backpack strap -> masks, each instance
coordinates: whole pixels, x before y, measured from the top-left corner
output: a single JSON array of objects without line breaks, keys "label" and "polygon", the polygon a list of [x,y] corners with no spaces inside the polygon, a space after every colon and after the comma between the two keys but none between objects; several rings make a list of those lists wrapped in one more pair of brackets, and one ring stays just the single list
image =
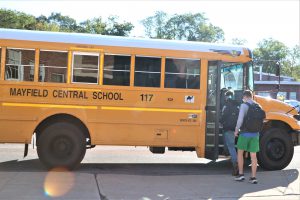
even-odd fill
[{"label": "backpack strap", "polygon": [[252,105],[248,102],[243,103],[249,106],[247,107],[250,107]]}]

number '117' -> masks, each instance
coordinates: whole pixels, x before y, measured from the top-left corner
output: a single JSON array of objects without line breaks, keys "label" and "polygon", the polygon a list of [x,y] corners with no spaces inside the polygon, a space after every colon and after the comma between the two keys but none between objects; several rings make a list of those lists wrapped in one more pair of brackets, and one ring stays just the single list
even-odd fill
[{"label": "number '117'", "polygon": [[148,101],[148,102],[152,101],[153,95],[154,94],[141,94],[140,96],[142,101]]}]

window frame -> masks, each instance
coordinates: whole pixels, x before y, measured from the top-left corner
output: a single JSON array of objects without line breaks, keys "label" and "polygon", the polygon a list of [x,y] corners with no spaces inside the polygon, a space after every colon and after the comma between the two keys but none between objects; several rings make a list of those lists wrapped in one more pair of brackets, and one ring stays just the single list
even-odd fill
[{"label": "window frame", "polygon": [[[130,87],[131,77],[131,72],[132,74],[131,67],[132,59],[132,55],[128,54],[111,53],[103,53],[103,64],[102,77],[103,75],[102,80],[103,80],[102,83],[103,86],[114,86],[119,87],[117,86],[124,87]],[[130,60],[129,65],[129,69],[127,70],[113,70],[105,69],[105,56],[124,56],[129,57]],[[129,84],[127,85],[116,85],[104,84],[104,71],[115,72],[125,72],[129,73]]]},{"label": "window frame", "polygon": [[[101,53],[91,52],[77,51],[73,51],[72,54],[71,71],[71,84],[84,84],[99,85],[100,77],[99,73],[100,69],[100,59]],[[78,82],[73,81],[74,76],[74,57],[76,55],[81,55],[92,56],[96,56],[98,57],[97,62],[98,62],[97,69],[84,68],[75,68],[76,69],[95,70],[94,71],[98,70],[97,71],[97,82],[95,83]]]},{"label": "window frame", "polygon": [[[68,52],[70,51],[64,50],[66,51],[62,50],[55,50],[43,49],[39,49],[39,55],[38,72],[38,77],[37,82],[44,83],[62,83],[66,84],[67,83],[68,71],[69,60],[68,59]],[[41,65],[41,52],[53,52],[62,53],[66,53],[67,62],[66,63],[66,67],[58,66],[51,66]],[[53,68],[62,69],[66,69],[66,72],[65,77],[67,78],[63,78],[65,82],[50,82],[40,81],[40,70],[43,68]]]},{"label": "window frame", "polygon": [[[165,56],[150,56],[144,55],[134,54],[134,69],[133,73],[134,77],[133,83],[133,87],[138,88],[163,88],[163,87],[161,78],[163,77],[161,76],[163,69],[162,71],[163,67],[162,65],[164,57]],[[160,59],[160,70],[159,72],[145,71],[136,71],[136,63],[137,57],[146,58],[156,58]],[[160,74],[159,79],[160,77],[159,85],[158,87],[148,86],[136,86],[135,83],[136,78],[136,74],[134,73],[138,72],[136,73],[153,74]]]},{"label": "window frame", "polygon": [[[35,82],[34,77],[35,74],[33,73],[33,79],[32,81],[30,80],[20,80],[19,78],[15,79],[6,79],[6,66],[16,66],[21,67],[19,66],[28,67],[33,67],[33,71],[34,73],[36,65],[35,61],[36,57],[36,49],[28,48],[11,47],[6,47],[5,50],[6,51],[5,54],[4,71],[3,69],[4,73],[4,80],[7,81],[12,81],[27,82]],[[18,65],[12,64],[7,64],[7,60],[6,58],[8,55],[8,50],[12,50],[10,49],[15,50],[24,50],[33,51],[34,53],[34,64],[32,65],[28,65],[16,64]],[[19,71],[18,74],[19,76]],[[31,69],[30,70],[31,72]]]},{"label": "window frame", "polygon": [[[200,58],[195,58],[177,57],[170,57],[166,56],[165,58],[164,73],[164,87],[165,89],[178,90],[184,91],[187,90],[200,90],[201,86],[201,67],[202,59]],[[199,74],[182,73],[168,72],[167,71],[166,64],[167,66],[167,59],[180,60],[186,60],[197,61],[199,65]],[[195,76],[199,76],[199,88],[182,88],[170,87],[166,87],[166,82],[165,82],[167,73],[169,75],[178,75]]]}]

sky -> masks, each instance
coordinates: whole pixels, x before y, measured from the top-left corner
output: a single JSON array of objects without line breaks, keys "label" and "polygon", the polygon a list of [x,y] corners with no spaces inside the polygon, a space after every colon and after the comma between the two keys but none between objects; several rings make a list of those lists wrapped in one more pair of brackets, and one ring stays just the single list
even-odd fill
[{"label": "sky", "polygon": [[204,13],[206,18],[215,26],[222,28],[225,34],[225,43],[230,43],[233,37],[247,40],[246,46],[253,49],[263,39],[272,38],[280,41],[289,47],[300,45],[300,0],[130,0],[112,0],[108,1],[104,0],[51,0],[0,0],[0,8],[13,9],[13,10],[22,11],[35,16],[44,15],[48,16],[53,12],[59,12],[63,15],[67,15],[73,18],[78,22],[100,16],[105,19],[111,15],[115,15],[119,16],[120,22],[126,21],[132,23],[135,27],[129,36],[144,36],[144,30],[141,21],[147,17],[154,15],[155,11],[163,11],[170,15],[176,14],[193,13]]}]

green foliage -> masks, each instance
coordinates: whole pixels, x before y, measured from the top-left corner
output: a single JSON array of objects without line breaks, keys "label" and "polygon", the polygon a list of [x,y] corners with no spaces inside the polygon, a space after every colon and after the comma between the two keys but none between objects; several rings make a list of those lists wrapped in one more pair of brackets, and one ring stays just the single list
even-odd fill
[{"label": "green foliage", "polygon": [[279,41],[278,41],[271,38],[267,39],[264,39],[260,42],[258,44],[258,48],[254,49],[253,54],[254,54],[255,64],[258,66],[262,66],[263,68],[263,72],[272,73],[274,74],[276,71],[276,64],[277,62],[282,63],[286,60],[288,53],[288,48],[284,44]]},{"label": "green foliage", "polygon": [[29,15],[23,12],[13,11],[12,10],[0,9],[0,27],[4,28],[21,29],[34,30],[35,28],[36,20],[34,16],[33,15]]},{"label": "green foliage", "polygon": [[295,78],[296,80],[300,80],[300,46],[298,45],[292,48],[289,48],[282,43],[276,40],[269,38],[270,39],[265,39],[258,43],[258,47],[253,52],[256,66],[263,66],[263,72],[272,73],[274,74],[276,71],[276,63],[279,62],[280,66],[281,75],[289,76]]},{"label": "green foliage", "polygon": [[191,13],[179,15],[176,14],[170,17],[166,13],[161,11],[157,11],[154,16],[150,16],[143,20],[141,22],[145,28],[145,33],[148,37],[152,38],[169,39],[183,40],[194,41],[213,42],[224,41],[224,33],[222,29],[209,23],[202,13],[192,14]]},{"label": "green foliage", "polygon": [[84,33],[102,34],[104,34],[104,33],[106,26],[105,22],[103,22],[101,17],[99,17],[97,18],[89,19],[81,23],[80,24],[78,31]]},{"label": "green foliage", "polygon": [[299,44],[288,50],[288,55],[285,61],[283,62],[282,69],[283,74],[293,77],[297,80],[300,81],[300,48]]},{"label": "green foliage", "polygon": [[106,21],[106,28],[104,34],[107,35],[125,36],[127,36],[131,33],[129,32],[135,27],[129,22],[119,23],[117,22],[118,18],[117,16],[110,16],[108,19],[107,23]]},{"label": "green foliage", "polygon": [[47,18],[47,22],[51,24],[54,24],[58,26],[60,31],[63,32],[76,32],[78,28],[77,24],[75,19],[71,18],[68,16],[64,16],[59,13],[51,13],[51,15]]},{"label": "green foliage", "polygon": [[76,20],[68,16],[65,16],[60,13],[52,13],[49,17],[42,15],[38,17],[35,17],[22,12],[14,11],[12,10],[0,9],[0,27],[3,28],[21,29],[34,30],[50,31],[63,32],[72,32],[91,33],[105,35],[109,35],[128,36],[134,27],[131,23],[127,22],[119,23],[116,16],[112,17],[109,17],[107,21],[103,21],[101,17],[86,20],[78,24],[77,24]]},{"label": "green foliage", "polygon": [[161,11],[157,11],[154,16],[147,17],[147,18],[141,21],[145,28],[145,32],[148,37],[153,38],[160,38],[160,39],[164,38],[164,27],[166,23],[167,15],[165,12]]},{"label": "green foliage", "polygon": [[80,32],[87,33],[92,33],[104,35],[109,35],[124,36],[128,36],[130,32],[134,27],[131,23],[128,22],[120,23],[117,22],[118,18],[117,16],[110,16],[107,21],[103,21],[101,17],[95,18],[91,20],[87,20],[81,23],[80,24],[78,31]]}]

